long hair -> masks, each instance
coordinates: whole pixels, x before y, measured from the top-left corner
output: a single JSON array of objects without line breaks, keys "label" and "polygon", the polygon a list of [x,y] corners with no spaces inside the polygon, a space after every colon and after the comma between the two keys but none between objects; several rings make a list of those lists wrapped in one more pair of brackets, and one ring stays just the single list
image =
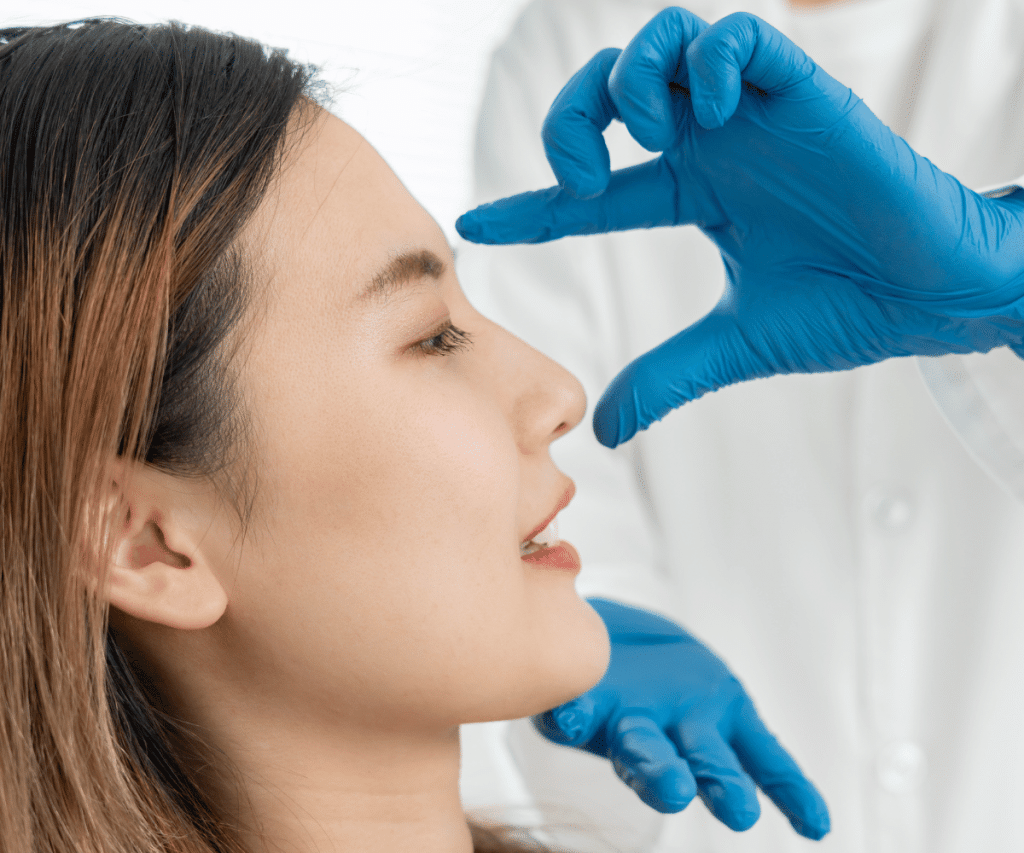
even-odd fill
[{"label": "long hair", "polygon": [[[0,850],[17,853],[242,853],[236,833],[222,822],[189,770],[212,757],[198,732],[168,714],[144,674],[123,652],[109,628],[107,606],[99,594],[111,546],[89,548],[110,521],[103,498],[114,458],[138,459],[176,475],[210,477],[244,517],[255,489],[246,419],[231,378],[234,346],[255,282],[239,236],[279,169],[291,128],[305,128],[324,89],[314,69],[250,40],[173,23],[147,26],[109,17],[52,26],[0,29]],[[522,850],[508,829],[472,827],[480,853]]]}]

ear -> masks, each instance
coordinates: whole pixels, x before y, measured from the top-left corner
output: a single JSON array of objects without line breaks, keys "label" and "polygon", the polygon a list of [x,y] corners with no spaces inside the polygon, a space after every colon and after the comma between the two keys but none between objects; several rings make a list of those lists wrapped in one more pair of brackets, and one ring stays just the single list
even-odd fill
[{"label": "ear", "polygon": [[192,481],[166,474],[142,463],[127,463],[120,460],[114,465],[109,504],[117,514],[112,523],[112,556],[107,571],[105,597],[112,606],[138,619],[184,630],[207,628],[218,621],[226,610],[228,596],[219,576],[220,562],[224,555],[222,529],[226,522],[223,512],[214,512],[209,490],[200,488]]}]

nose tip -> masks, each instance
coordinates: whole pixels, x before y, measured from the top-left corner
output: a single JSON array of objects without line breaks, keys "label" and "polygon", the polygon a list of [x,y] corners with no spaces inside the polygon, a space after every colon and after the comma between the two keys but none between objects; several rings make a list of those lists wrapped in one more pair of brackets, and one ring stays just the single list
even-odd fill
[{"label": "nose tip", "polygon": [[564,397],[562,403],[561,420],[552,432],[553,437],[557,438],[572,430],[582,421],[585,415],[587,406],[587,397],[582,384],[574,374],[555,362],[562,376]]}]

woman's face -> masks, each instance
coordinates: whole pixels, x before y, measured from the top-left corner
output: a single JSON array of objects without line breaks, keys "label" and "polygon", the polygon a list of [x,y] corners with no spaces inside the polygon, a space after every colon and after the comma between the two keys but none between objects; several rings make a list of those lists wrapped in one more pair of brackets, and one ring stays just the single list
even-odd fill
[{"label": "woman's face", "polygon": [[[303,144],[290,154],[275,185],[244,235],[268,281],[239,380],[253,418],[259,456],[259,519],[220,570],[230,603],[215,629],[219,651],[241,667],[239,675],[269,710],[323,720],[343,717],[384,727],[453,725],[462,722],[523,716],[554,706],[588,689],[602,677],[610,653],[603,622],[574,589],[575,571],[531,564],[520,558],[519,543],[563,504],[573,482],[551,462],[549,444],[579,423],[586,409],[582,386],[571,374],[474,310],[460,289],[446,237],[371,146],[343,122],[324,111]],[[449,322],[471,337],[459,352],[437,352],[439,328]]]}]

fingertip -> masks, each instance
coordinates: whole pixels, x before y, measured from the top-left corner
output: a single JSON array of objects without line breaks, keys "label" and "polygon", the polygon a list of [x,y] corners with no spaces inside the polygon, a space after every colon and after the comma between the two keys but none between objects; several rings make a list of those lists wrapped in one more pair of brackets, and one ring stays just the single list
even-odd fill
[{"label": "fingertip", "polygon": [[828,822],[822,825],[807,825],[797,821],[791,821],[792,828],[801,836],[814,841],[820,841],[830,832],[831,828]]},{"label": "fingertip", "polygon": [[746,810],[732,813],[732,822],[727,824],[734,831],[739,832],[743,832],[752,828],[760,818],[760,809],[753,811]]},{"label": "fingertip", "polygon": [[819,808],[815,814],[799,816],[791,814],[787,816],[791,825],[796,832],[803,837],[817,841],[825,837],[831,830],[830,817],[827,808],[822,801]]},{"label": "fingertip", "polygon": [[[601,444],[612,449],[632,438],[641,427],[637,421],[637,403],[635,390],[630,383],[630,365],[615,377],[602,394],[595,407],[592,421],[595,435]],[[625,405],[624,400],[632,401],[633,405]]]},{"label": "fingertip", "polygon": [[531,721],[538,733],[544,737],[556,743],[560,744],[564,743],[564,734],[559,727],[554,718],[552,710],[531,716]]},{"label": "fingertip", "polygon": [[585,694],[571,701],[532,718],[535,726],[539,732],[550,740],[561,745],[572,746],[580,746],[587,742],[591,736],[596,708],[595,704],[589,695]]},{"label": "fingertip", "polygon": [[554,721],[563,734],[568,744],[577,745],[582,742],[588,730],[593,709],[584,707],[579,701],[569,703],[554,711],[553,716]]},{"label": "fingertip", "polygon": [[589,200],[602,194],[607,188],[611,176],[610,165],[606,169],[601,169],[601,163],[590,163],[596,168],[590,169],[582,168],[577,161],[562,167],[559,171],[559,186],[572,197],[579,200]]},{"label": "fingertip", "polygon": [[556,186],[545,190],[528,192],[502,198],[483,204],[461,215],[456,221],[456,230],[463,237],[472,242],[491,245],[544,242],[562,236],[564,232],[559,231],[562,190]]},{"label": "fingertip", "polygon": [[462,238],[472,242],[477,242],[480,232],[480,226],[478,220],[474,217],[473,212],[467,212],[457,218],[455,224],[455,228],[457,232]]},{"label": "fingertip", "polygon": [[827,805],[813,786],[808,785],[804,796],[798,800],[798,808],[787,809],[787,816],[794,830],[802,836],[814,840],[819,840],[831,831],[831,823]]},{"label": "fingertip", "polygon": [[704,128],[710,130],[721,127],[734,114],[739,102],[741,90],[741,70],[735,58],[730,52],[721,49],[720,44],[710,44],[709,29],[688,49],[686,57],[690,71],[692,107],[695,119]]},{"label": "fingertip", "polygon": [[668,149],[672,144],[678,131],[678,124],[681,119],[667,83],[655,68],[639,67],[620,62],[613,69],[609,78],[609,93],[619,113],[631,136],[647,151],[658,152]]},{"label": "fingertip", "polygon": [[644,801],[660,813],[667,814],[677,813],[685,809],[698,794],[696,782],[688,769],[684,772],[672,767],[652,787],[650,802]]},{"label": "fingertip", "polygon": [[602,397],[595,408],[592,420],[593,431],[599,443],[609,449],[613,449],[632,438],[636,431],[635,427],[631,428],[623,423],[618,411],[617,404],[612,401],[606,401]]},{"label": "fingertip", "polygon": [[739,832],[747,831],[754,826],[760,817],[761,811],[755,794],[750,794],[741,788],[730,789],[716,780],[708,780],[700,784],[700,796],[705,805],[718,820],[734,831]]},{"label": "fingertip", "polygon": [[544,141],[548,160],[560,188],[573,198],[583,200],[593,198],[604,192],[611,178],[610,157],[602,137],[592,138],[581,136],[573,140],[553,139],[547,136]]},{"label": "fingertip", "polygon": [[699,125],[707,130],[713,130],[722,127],[726,120],[721,108],[714,100],[703,97],[694,97],[692,101],[694,116]]},{"label": "fingertip", "polygon": [[770,784],[762,784],[763,790],[787,818],[795,831],[804,837],[818,841],[831,831],[830,817],[827,805],[813,784],[800,774],[796,776]]}]

